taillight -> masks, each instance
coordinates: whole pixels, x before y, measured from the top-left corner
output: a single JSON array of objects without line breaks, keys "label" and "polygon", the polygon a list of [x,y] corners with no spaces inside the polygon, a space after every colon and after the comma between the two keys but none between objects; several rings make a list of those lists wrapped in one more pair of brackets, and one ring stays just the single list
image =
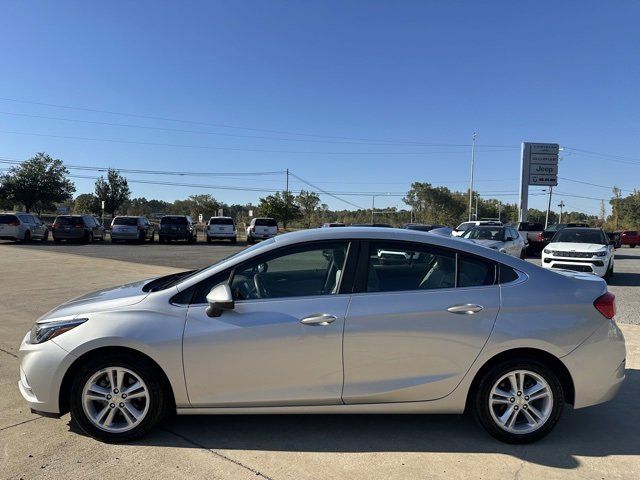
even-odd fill
[{"label": "taillight", "polygon": [[85,226],[81,223],[77,223],[79,224],[75,224],[75,228],[82,228]]},{"label": "taillight", "polygon": [[543,233],[541,232],[537,234],[536,239],[538,241],[543,241],[544,239]]},{"label": "taillight", "polygon": [[604,317],[608,319],[612,319],[615,315],[615,296],[612,292],[608,292],[597,298],[594,302],[594,306]]},{"label": "taillight", "polygon": [[60,224],[59,223],[55,223],[51,226],[55,229],[59,228],[60,226]]},{"label": "taillight", "polygon": [[11,221],[7,224],[10,226],[18,226],[20,225],[19,221],[15,220],[17,221]]}]

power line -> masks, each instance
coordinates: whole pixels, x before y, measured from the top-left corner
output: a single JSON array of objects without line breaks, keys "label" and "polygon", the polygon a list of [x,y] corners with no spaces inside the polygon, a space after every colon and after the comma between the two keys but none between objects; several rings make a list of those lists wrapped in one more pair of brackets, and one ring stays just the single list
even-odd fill
[{"label": "power line", "polygon": [[[205,149],[228,151],[287,154],[308,155],[385,155],[389,156],[402,155],[400,156],[412,155],[455,154],[460,154],[465,153],[462,151],[440,151],[418,152],[343,152],[309,151],[276,150],[264,149],[252,149],[232,147],[226,147],[199,145],[165,143],[127,140],[109,139],[103,138],[59,135],[30,132],[20,132],[16,131],[0,130],[0,133],[42,137],[101,142],[156,146],[182,148]],[[504,150],[489,150],[494,152]]]},{"label": "power line", "polygon": [[[612,190],[615,186],[611,186],[596,184],[584,181],[581,181],[564,177],[557,177],[560,179],[571,182],[591,186]],[[619,189],[622,191],[628,192],[632,192],[635,190],[631,189],[621,189],[623,188]]]},{"label": "power line", "polygon": [[631,159],[628,157],[597,152],[569,147],[564,147],[565,149],[580,153],[586,156],[604,158],[615,162],[634,165],[640,165],[640,160],[635,159]]},{"label": "power line", "polygon": [[295,178],[313,188],[318,191],[330,196],[331,197],[361,210],[366,210],[366,209],[354,203],[344,199],[334,194],[328,192],[322,189],[303,179],[297,175],[291,172],[288,173]]},{"label": "power line", "polygon": [[[442,144],[414,141],[405,141],[338,136],[322,135],[296,132],[239,126],[223,123],[216,123],[188,120],[142,114],[137,114],[83,107],[55,104],[50,103],[29,101],[4,97],[0,97],[0,101],[43,106],[57,108],[106,114],[123,116],[153,120],[165,121],[222,128],[236,129],[260,132],[321,138],[344,140],[350,140],[368,142],[380,142],[387,144],[429,146],[444,146]],[[495,147],[507,147],[517,149],[520,147],[509,145],[495,145]],[[470,145],[461,144],[456,146],[468,147]]]}]

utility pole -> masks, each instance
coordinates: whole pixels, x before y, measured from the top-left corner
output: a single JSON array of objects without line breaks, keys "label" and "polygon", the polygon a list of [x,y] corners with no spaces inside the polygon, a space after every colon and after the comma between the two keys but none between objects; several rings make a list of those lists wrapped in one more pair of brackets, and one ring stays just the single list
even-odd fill
[{"label": "utility pole", "polygon": [[498,220],[501,221],[501,201],[498,201]]},{"label": "utility pole", "polygon": [[564,209],[565,205],[563,201],[561,199],[561,202],[556,206],[560,207],[560,214],[558,223],[562,223],[563,207]]},{"label": "utility pole", "polygon": [[289,190],[289,170],[287,167],[286,172],[286,190],[285,190],[288,194]]},{"label": "utility pole", "polygon": [[478,220],[478,199],[479,195],[477,194],[476,193],[475,200],[475,220]]},{"label": "utility pole", "polygon": [[550,186],[548,192],[548,204],[546,212],[545,223],[545,230],[547,229],[549,220],[550,210],[552,198],[552,192],[553,188],[554,187]]},{"label": "utility pole", "polygon": [[372,195],[372,201],[371,218],[371,224],[375,223],[374,222],[374,218],[375,202],[375,195]]},{"label": "utility pole", "polygon": [[472,136],[471,160],[471,173],[470,177],[469,196],[469,215],[468,220],[471,221],[472,213],[472,197],[473,193],[474,175],[475,153],[475,144],[477,135],[475,131]]}]

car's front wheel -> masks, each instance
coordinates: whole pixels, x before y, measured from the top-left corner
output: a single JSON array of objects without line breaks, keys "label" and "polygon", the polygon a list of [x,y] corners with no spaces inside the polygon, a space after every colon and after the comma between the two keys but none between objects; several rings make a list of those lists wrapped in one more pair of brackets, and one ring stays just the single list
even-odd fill
[{"label": "car's front wheel", "polygon": [[167,409],[167,397],[156,368],[144,359],[128,355],[120,355],[94,359],[86,363],[76,377],[71,390],[71,416],[85,432],[96,439],[111,443],[126,442],[143,436],[161,420]]},{"label": "car's front wheel", "polygon": [[507,361],[492,368],[483,375],[476,390],[474,405],[475,415],[481,425],[492,435],[500,440],[508,443],[521,444],[533,442],[545,436],[552,430],[559,419],[564,406],[564,399],[562,386],[556,374],[546,365],[534,360]]}]

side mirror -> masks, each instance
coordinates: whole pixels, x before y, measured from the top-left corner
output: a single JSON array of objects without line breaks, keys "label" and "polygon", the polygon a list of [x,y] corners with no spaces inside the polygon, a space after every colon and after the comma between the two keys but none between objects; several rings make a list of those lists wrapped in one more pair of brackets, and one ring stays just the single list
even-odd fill
[{"label": "side mirror", "polygon": [[223,312],[223,310],[234,309],[234,302],[229,284],[222,284],[213,288],[209,293],[206,298],[209,305],[206,310],[206,314],[210,317],[219,317]]}]

